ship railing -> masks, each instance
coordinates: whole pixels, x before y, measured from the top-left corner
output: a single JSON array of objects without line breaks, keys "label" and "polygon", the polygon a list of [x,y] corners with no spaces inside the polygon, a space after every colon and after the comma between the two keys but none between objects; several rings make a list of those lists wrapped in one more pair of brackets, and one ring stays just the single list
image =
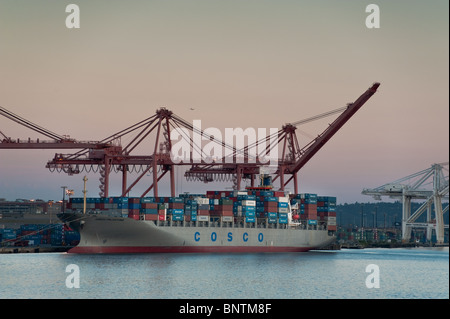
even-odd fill
[{"label": "ship railing", "polygon": [[228,228],[242,228],[273,229],[287,229],[310,230],[327,230],[327,224],[310,225],[304,222],[300,223],[283,224],[277,223],[264,223],[266,222],[250,223],[246,222],[237,220],[237,221],[228,222],[218,221],[178,221],[167,220],[163,221],[154,221],[156,226],[167,227],[195,227]]}]

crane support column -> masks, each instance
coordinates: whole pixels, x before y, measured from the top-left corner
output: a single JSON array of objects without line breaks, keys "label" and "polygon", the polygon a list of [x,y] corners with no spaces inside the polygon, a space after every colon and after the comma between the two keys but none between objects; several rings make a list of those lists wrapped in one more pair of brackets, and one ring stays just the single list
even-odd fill
[{"label": "crane support column", "polygon": [[432,210],[432,203],[433,202],[429,201],[427,203],[427,216],[426,220],[428,224],[428,226],[426,232],[427,241],[430,242],[431,242],[432,236],[432,232],[434,227],[431,226],[431,222],[432,218],[431,216]]},{"label": "crane support column", "polygon": [[175,169],[174,165],[170,165],[169,170],[170,168],[170,182],[171,192],[171,196],[174,197],[176,196],[175,185]]},{"label": "crane support column", "polygon": [[[403,193],[402,221],[402,241],[404,242],[408,242],[411,238],[411,233],[412,227],[408,225],[408,221],[410,217],[411,213],[411,197],[404,194]],[[405,189],[403,191],[405,194]]]},{"label": "crane support column", "polygon": [[299,194],[298,187],[298,182],[297,173],[296,171],[293,175],[294,179],[294,194]]},{"label": "crane support column", "polygon": [[434,196],[434,202],[436,221],[436,243],[439,244],[443,244],[444,242],[444,225],[443,214],[441,196],[437,195]]},{"label": "crane support column", "polygon": [[[434,205],[436,221],[436,240],[437,244],[444,244],[444,225],[442,205],[442,201],[441,199],[442,195],[440,194],[441,178],[442,167],[438,164],[434,164],[433,167],[434,172],[433,185],[433,189]],[[447,188],[448,190],[448,185]]]},{"label": "crane support column", "polygon": [[153,185],[154,197],[158,197],[158,178],[157,169],[158,171],[157,162],[157,156],[154,156],[153,165]]},{"label": "crane support column", "polygon": [[111,158],[105,156],[105,168],[104,187],[104,198],[109,197],[109,177],[111,169]]},{"label": "crane support column", "polygon": [[125,194],[127,189],[127,165],[122,165],[122,194]]}]

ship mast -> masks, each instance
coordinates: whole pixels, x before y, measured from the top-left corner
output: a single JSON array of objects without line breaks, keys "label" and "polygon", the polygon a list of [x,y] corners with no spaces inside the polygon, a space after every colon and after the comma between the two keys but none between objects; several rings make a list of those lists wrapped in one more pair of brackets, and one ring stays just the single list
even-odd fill
[{"label": "ship mast", "polygon": [[85,216],[86,212],[86,194],[87,192],[86,187],[86,183],[88,179],[85,175],[83,179],[84,183],[84,188],[83,192],[84,196],[83,205],[83,213]]}]

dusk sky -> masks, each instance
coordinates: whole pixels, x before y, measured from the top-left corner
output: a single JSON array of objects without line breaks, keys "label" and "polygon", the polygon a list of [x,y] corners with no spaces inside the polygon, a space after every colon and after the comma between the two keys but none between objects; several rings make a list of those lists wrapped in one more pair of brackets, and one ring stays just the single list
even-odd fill
[{"label": "dusk sky", "polygon": [[[420,1],[410,0],[337,1],[333,0],[232,0],[112,1],[0,0],[0,106],[54,132],[80,140],[100,140],[154,114],[159,107],[166,107],[187,121],[201,120],[203,127],[281,128],[283,124],[300,120],[341,107],[355,100],[376,81],[382,83],[378,91],[316,155],[299,173],[300,191],[338,197],[338,203],[367,202],[373,199],[361,194],[362,189],[375,187],[449,160],[449,2],[445,0]],[[44,165],[57,153],[73,151],[31,150],[0,150],[0,198],[11,200],[19,198],[61,199],[63,185],[75,190],[75,196],[82,197],[83,174],[71,176],[49,172]],[[46,138],[0,115],[0,131],[12,138]],[[333,118],[298,127],[297,134],[302,146],[325,129]],[[182,178],[179,170],[177,190],[192,193],[229,188],[232,184],[209,184],[189,183]],[[80,29],[67,29],[65,8],[72,2],[80,7]],[[366,6],[373,3],[380,7],[380,28],[366,28]],[[99,175],[88,174],[88,196],[98,197]],[[121,189],[119,175],[114,174],[110,187],[110,196],[118,196]],[[160,188],[160,195],[169,195],[169,188],[163,184]],[[147,187],[146,183],[129,195],[136,196]]]}]

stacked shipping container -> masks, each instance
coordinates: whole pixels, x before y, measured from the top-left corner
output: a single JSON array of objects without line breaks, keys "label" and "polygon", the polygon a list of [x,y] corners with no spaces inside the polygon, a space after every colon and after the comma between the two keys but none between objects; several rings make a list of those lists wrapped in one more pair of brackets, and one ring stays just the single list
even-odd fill
[{"label": "stacked shipping container", "polygon": [[328,226],[328,230],[332,231],[336,231],[337,229],[336,216],[336,206],[337,202],[336,197],[324,196],[319,196],[317,199],[317,208],[319,219],[326,222]]},{"label": "stacked shipping container", "polygon": [[[336,230],[336,216],[335,211],[336,197],[319,196],[308,193],[286,196],[284,192],[263,190],[248,190],[246,191],[209,191],[204,195],[181,194],[177,197],[148,197],[138,198],[116,197],[103,199],[97,198],[87,198],[88,208],[95,209],[102,207],[107,211],[113,212],[120,211],[122,216],[139,220],[164,221],[168,220],[175,221],[197,221],[201,222],[221,220],[223,222],[240,222],[253,224],[261,221],[262,219],[270,224],[287,224],[289,220],[290,204],[298,208],[298,216],[293,217],[312,225],[317,225],[318,219],[322,222],[328,222],[329,230]],[[83,204],[83,198],[71,198],[69,207],[80,210]]]},{"label": "stacked shipping container", "polygon": [[70,245],[72,246],[77,244],[80,238],[79,233],[71,229],[68,229],[64,224],[22,224],[19,228],[15,229],[10,228],[0,229],[2,245],[12,246],[18,243],[28,246],[35,246],[48,245],[55,246]]}]

